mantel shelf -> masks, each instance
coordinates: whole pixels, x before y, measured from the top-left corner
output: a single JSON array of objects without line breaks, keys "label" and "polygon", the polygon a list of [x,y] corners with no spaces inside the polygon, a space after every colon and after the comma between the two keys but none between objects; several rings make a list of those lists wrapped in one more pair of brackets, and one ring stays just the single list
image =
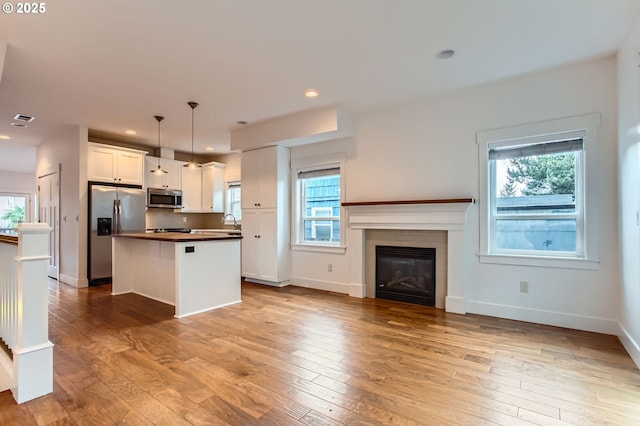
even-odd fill
[{"label": "mantel shelf", "polygon": [[345,202],[341,203],[342,207],[361,206],[391,205],[401,205],[434,204],[455,204],[462,203],[475,204],[475,198],[453,198],[451,199],[437,199],[415,200],[407,200],[385,201],[377,201],[355,202]]}]

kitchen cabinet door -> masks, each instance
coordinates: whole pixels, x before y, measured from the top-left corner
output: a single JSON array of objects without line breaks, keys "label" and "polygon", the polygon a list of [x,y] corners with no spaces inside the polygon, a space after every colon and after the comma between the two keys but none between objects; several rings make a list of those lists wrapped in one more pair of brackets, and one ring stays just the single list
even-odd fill
[{"label": "kitchen cabinet door", "polygon": [[253,209],[243,210],[242,241],[242,274],[246,278],[257,282],[279,286],[288,281],[288,243],[284,245],[285,237],[278,227],[278,213],[276,209]]},{"label": "kitchen cabinet door", "polygon": [[242,175],[242,209],[255,208],[271,208],[282,207],[282,202],[288,198],[289,174],[289,152],[287,147],[274,146],[242,153],[241,165]]},{"label": "kitchen cabinet door", "polygon": [[[146,188],[160,188],[173,189],[177,190],[181,189],[181,168],[184,163],[176,160],[163,158],[159,159],[156,157],[147,157],[145,161],[145,172]],[[159,162],[161,167],[168,172],[165,174],[158,174],[151,172],[157,168]]]},{"label": "kitchen cabinet door", "polygon": [[202,166],[202,207],[203,211],[209,212],[224,213],[224,177],[225,165],[221,163],[209,163]]},{"label": "kitchen cabinet door", "polygon": [[144,181],[143,173],[144,169],[144,156],[141,154],[136,152],[122,151],[117,151],[117,173],[118,183],[136,185],[143,185]]},{"label": "kitchen cabinet door", "polygon": [[89,181],[137,185],[144,185],[145,152],[141,151],[99,144],[89,143],[88,152],[87,177]]},{"label": "kitchen cabinet door", "polygon": [[182,167],[181,173],[183,200],[183,211],[187,212],[188,211],[197,212],[201,211],[202,199],[202,168],[196,168]]},{"label": "kitchen cabinet door", "polygon": [[103,182],[117,182],[117,155],[115,150],[96,146],[97,147],[90,147],[88,154],[88,180]]}]

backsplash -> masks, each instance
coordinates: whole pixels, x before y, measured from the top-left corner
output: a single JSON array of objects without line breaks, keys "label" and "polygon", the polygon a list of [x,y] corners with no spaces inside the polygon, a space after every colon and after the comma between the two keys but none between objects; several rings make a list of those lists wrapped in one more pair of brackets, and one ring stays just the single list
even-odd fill
[{"label": "backsplash", "polygon": [[[146,216],[146,229],[157,228],[180,228],[203,229],[210,229],[227,228],[221,221],[223,213],[175,213],[169,209],[157,209],[147,209]],[[186,222],[182,219],[186,217]]]}]

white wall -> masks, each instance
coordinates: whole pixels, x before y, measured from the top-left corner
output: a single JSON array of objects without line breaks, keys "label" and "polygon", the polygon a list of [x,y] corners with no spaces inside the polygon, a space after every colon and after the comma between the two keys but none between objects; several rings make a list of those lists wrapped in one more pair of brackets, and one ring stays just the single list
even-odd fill
[{"label": "white wall", "polygon": [[618,105],[619,143],[618,150],[619,172],[619,210],[620,232],[621,267],[620,320],[621,329],[619,336],[625,347],[639,367],[640,365],[640,231],[637,220],[637,215],[640,208],[640,173],[639,169],[640,159],[639,145],[640,137],[640,80],[638,64],[638,52],[640,48],[640,17],[638,17],[618,54]]},{"label": "white wall", "polygon": [[37,147],[36,176],[40,176],[55,170],[61,163],[60,187],[61,191],[60,204],[60,263],[59,268],[61,281],[79,287],[87,287],[87,202],[87,172],[86,168],[87,144],[87,128],[75,126],[70,126],[62,131],[53,135]]},{"label": "white wall", "polygon": [[37,190],[36,178],[35,173],[14,172],[6,171],[0,171],[0,192],[28,194],[30,195],[30,206],[29,211],[30,217],[27,218],[28,221],[35,221],[35,214]]},{"label": "white wall", "polygon": [[[358,133],[347,157],[345,201],[356,201],[478,197],[478,154],[475,135],[478,131],[596,112],[602,115],[598,147],[587,153],[600,159],[600,168],[587,172],[597,174],[598,185],[591,188],[588,196],[597,199],[599,208],[589,219],[597,222],[599,232],[597,244],[601,262],[598,271],[480,264],[477,258],[479,226],[477,208],[472,211],[469,225],[472,230],[468,243],[464,274],[472,278],[470,288],[465,289],[467,311],[485,314],[616,334],[617,330],[618,284],[616,166],[616,65],[614,57],[541,72],[381,111],[371,112],[359,117]],[[312,277],[320,266],[326,266],[330,259],[326,254],[313,253],[293,254],[292,275],[298,277]],[[318,154],[344,150],[345,144],[324,145]],[[309,154],[311,147],[294,147],[291,158]],[[530,290],[528,294],[519,293],[520,280],[529,281]],[[347,278],[335,275],[329,279],[347,284]]]},{"label": "white wall", "polygon": [[[291,274],[290,281],[293,285],[320,289],[349,294],[349,260],[344,253],[320,252],[296,249],[295,246],[291,253]],[[290,148],[290,158],[292,163],[303,158],[312,158],[329,154],[344,153],[348,164],[350,159],[354,159],[356,142],[352,137],[333,141],[299,146]],[[346,184],[344,197],[348,194],[349,182],[346,176]],[[295,224],[292,223],[291,238],[295,238]],[[294,186],[291,190],[293,199]],[[331,264],[331,271],[328,270]]]}]

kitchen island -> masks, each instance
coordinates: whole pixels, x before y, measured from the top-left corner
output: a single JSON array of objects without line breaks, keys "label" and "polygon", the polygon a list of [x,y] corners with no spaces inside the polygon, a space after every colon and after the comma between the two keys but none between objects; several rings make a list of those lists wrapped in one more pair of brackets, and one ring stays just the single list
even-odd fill
[{"label": "kitchen island", "polygon": [[223,233],[189,234],[173,232],[165,233],[129,233],[113,235],[112,252],[113,256],[112,269],[112,295],[134,293],[175,306],[175,317],[179,318],[241,302],[241,236]]}]

